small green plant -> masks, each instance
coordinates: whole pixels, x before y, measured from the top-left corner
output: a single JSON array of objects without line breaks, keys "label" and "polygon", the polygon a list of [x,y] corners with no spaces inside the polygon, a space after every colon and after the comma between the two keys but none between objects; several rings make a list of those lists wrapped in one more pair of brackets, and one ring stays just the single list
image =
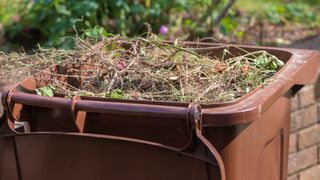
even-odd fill
[{"label": "small green plant", "polygon": [[95,41],[99,41],[97,40],[102,37],[106,37],[108,36],[108,32],[102,27],[97,25],[98,26],[96,26],[93,28],[89,28],[84,31],[84,36],[86,36],[86,37],[95,39]]},{"label": "small green plant", "polygon": [[41,87],[37,89],[36,88],[36,93],[41,96],[45,96],[52,97],[54,96],[55,87],[51,86],[43,86],[45,87]]},{"label": "small green plant", "polygon": [[111,92],[110,97],[110,98],[115,99],[123,99],[125,96],[124,92],[120,89],[115,89]]},{"label": "small green plant", "polygon": [[264,68],[270,70],[276,70],[282,67],[283,65],[284,67],[284,63],[274,56],[268,55],[267,56],[267,52],[263,51],[261,56],[260,56],[256,59],[255,64],[260,68]]}]

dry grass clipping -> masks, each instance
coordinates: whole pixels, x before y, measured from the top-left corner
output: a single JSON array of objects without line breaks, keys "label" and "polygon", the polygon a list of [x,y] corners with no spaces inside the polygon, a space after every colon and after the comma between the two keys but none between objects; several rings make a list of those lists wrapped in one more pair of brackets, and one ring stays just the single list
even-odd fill
[{"label": "dry grass clipping", "polygon": [[[24,73],[32,73],[53,64],[60,64],[60,69],[69,69],[63,72],[45,72],[52,77],[51,83],[44,87],[37,89],[38,95],[52,96],[56,93],[61,93],[71,97],[75,95],[143,100],[185,102],[192,102],[211,103],[231,101],[248,93],[258,86],[268,82],[275,73],[283,66],[283,62],[265,51],[247,52],[242,55],[232,55],[226,48],[219,57],[213,57],[209,51],[199,53],[196,49],[183,47],[179,45],[164,43],[152,34],[149,38],[129,38],[117,36],[110,36],[100,41],[77,39],[77,49],[72,51],[50,50],[41,49],[37,54],[30,56],[17,56],[7,59],[7,63],[1,59],[6,59],[7,55],[0,56],[0,64],[5,65],[7,69],[15,71],[20,70]],[[82,68],[84,66],[91,68]]]}]

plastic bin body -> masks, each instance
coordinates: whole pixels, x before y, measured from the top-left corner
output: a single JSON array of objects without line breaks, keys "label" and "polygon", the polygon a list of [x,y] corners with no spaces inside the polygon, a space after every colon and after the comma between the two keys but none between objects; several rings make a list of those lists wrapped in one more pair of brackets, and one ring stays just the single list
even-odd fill
[{"label": "plastic bin body", "polygon": [[290,112],[291,102],[289,97],[282,96],[260,117],[253,121],[253,122],[240,125],[221,127],[209,127],[206,132],[208,138],[220,152],[226,168],[227,179],[234,180],[244,180],[248,179],[253,180],[265,179],[276,180],[285,180],[287,176],[288,148],[289,138]]},{"label": "plastic bin body", "polygon": [[214,164],[210,164],[210,161],[206,161],[190,154],[184,154],[171,149],[167,147],[157,146],[147,143],[137,142],[111,137],[111,138],[82,135],[50,134],[42,133],[44,134],[30,134],[22,136],[4,137],[0,138],[1,156],[1,172],[0,176],[1,180],[67,180],[71,179],[86,180],[90,179],[95,180],[111,179],[124,180],[130,179],[139,180],[147,180],[151,179],[160,180],[193,179],[206,180],[211,179],[210,174],[216,173],[208,168],[214,168]]},{"label": "plastic bin body", "polygon": [[[287,63],[275,76],[273,81],[266,87],[257,89],[245,96],[233,102],[215,104],[201,105],[202,115],[201,127],[204,136],[219,153],[222,160],[227,180],[285,180],[287,176],[288,148],[291,98],[303,85],[312,81],[317,75],[320,54],[314,51],[272,48],[262,48],[239,46],[247,51],[265,50]],[[3,98],[9,114],[6,119],[11,129],[13,120],[28,122],[32,133],[44,132],[62,132],[66,134],[83,134],[106,135],[137,139],[164,145],[178,149],[182,149],[189,143],[192,136],[188,119],[188,108],[189,104],[183,103],[119,100],[114,100],[99,98],[82,97],[70,100],[59,97],[51,98],[32,95],[37,87],[37,83],[34,77],[20,83],[19,88],[7,92]],[[208,167],[210,174],[202,179],[220,179],[219,168]],[[202,44],[203,47],[216,47],[211,49],[213,55],[220,55],[225,47],[218,47],[222,45]],[[229,49],[233,54],[244,53],[237,48],[230,46]],[[189,179],[198,179],[189,176]]]}]

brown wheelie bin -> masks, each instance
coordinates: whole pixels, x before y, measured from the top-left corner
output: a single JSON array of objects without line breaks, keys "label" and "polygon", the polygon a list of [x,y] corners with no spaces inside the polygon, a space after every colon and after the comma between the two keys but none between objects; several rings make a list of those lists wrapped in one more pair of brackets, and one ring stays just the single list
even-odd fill
[{"label": "brown wheelie bin", "polygon": [[[92,179],[96,180],[109,179],[125,180],[129,179],[140,180],[147,180],[152,179],[159,180],[196,179],[200,180],[219,179],[225,180],[225,173],[222,160],[218,152],[206,138],[202,134],[202,130],[200,125],[201,119],[201,109],[199,105],[191,103],[189,107],[171,111],[171,114],[175,116],[185,116],[186,123],[190,124],[190,129],[189,133],[190,137],[189,142],[184,147],[178,148],[171,147],[161,144],[137,139],[106,135],[102,135],[82,133],[50,132],[32,132],[21,134],[14,133],[3,117],[1,120],[0,157],[0,178],[4,180],[68,180],[72,179],[85,180]],[[160,107],[153,115],[155,117],[162,117],[167,110]],[[133,106],[133,109],[138,108]]]},{"label": "brown wheelie bin", "polygon": [[[233,54],[263,50],[267,51],[285,62],[285,66],[275,75],[272,82],[266,87],[260,87],[248,94],[232,102],[212,104],[190,104],[184,103],[126,100],[119,100],[90,97],[76,97],[67,100],[58,94],[54,98],[37,96],[34,90],[38,87],[46,84],[52,77],[48,78],[45,71],[22,82],[17,86],[6,91],[2,97],[6,112],[6,116],[2,121],[3,126],[2,149],[7,149],[10,145],[5,145],[5,138],[11,138],[16,152],[5,158],[15,158],[20,165],[18,169],[20,177],[36,177],[37,170],[23,171],[23,169],[29,167],[28,163],[34,158],[46,165],[53,159],[57,162],[65,161],[70,163],[70,173],[76,173],[83,170],[82,166],[78,168],[79,159],[84,158],[87,162],[87,157],[83,158],[78,148],[88,149],[84,139],[89,137],[99,142],[106,141],[107,146],[114,138],[121,142],[111,144],[117,147],[122,145],[123,138],[133,144],[124,146],[132,151],[119,151],[119,153],[131,153],[130,159],[135,157],[137,149],[147,145],[153,146],[142,151],[146,157],[157,155],[147,151],[153,148],[162,153],[163,149],[170,149],[168,156],[174,155],[183,159],[191,156],[190,163],[194,165],[191,175],[189,167],[183,170],[187,174],[167,170],[178,169],[175,159],[168,159],[154,160],[152,164],[161,163],[162,173],[169,172],[177,175],[174,179],[216,179],[239,180],[258,180],[262,179],[279,180],[285,180],[287,176],[288,146],[291,98],[304,85],[311,82],[317,75],[320,56],[318,52],[305,50],[242,46],[238,47],[209,44],[201,44],[203,49],[210,50],[213,55],[220,55],[226,47]],[[142,157],[138,164],[146,168],[145,172],[135,176],[130,179],[145,179],[156,176],[148,169],[154,169]],[[68,137],[76,138],[83,137],[76,149],[64,144]],[[131,173],[130,168],[119,168],[113,170],[120,174]],[[24,132],[17,131],[14,125],[18,122],[24,122]],[[2,161],[3,167],[13,168],[14,163],[5,163],[8,161]],[[52,174],[52,169],[46,169],[40,168],[43,174]],[[119,160],[125,163],[125,159],[114,151]],[[46,71],[57,71],[60,67],[51,67]],[[64,150],[68,152],[68,156],[61,156]],[[108,162],[99,161],[98,166]],[[32,137],[42,137],[42,141]],[[44,148],[38,151],[36,146]],[[112,175],[111,179],[118,179]],[[32,151],[31,155],[25,152]],[[56,138],[55,134],[62,138]],[[24,158],[28,154],[29,159]],[[76,155],[72,154],[70,148]],[[98,148],[98,144],[93,146]],[[27,176],[31,174],[35,176]]]}]

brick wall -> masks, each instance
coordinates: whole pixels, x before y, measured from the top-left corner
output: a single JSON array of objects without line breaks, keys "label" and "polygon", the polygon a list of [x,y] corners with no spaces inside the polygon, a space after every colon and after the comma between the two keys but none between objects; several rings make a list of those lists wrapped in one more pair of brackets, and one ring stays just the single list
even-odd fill
[{"label": "brick wall", "polygon": [[291,127],[290,141],[288,171],[288,180],[320,180],[320,127],[319,110],[320,100],[318,97],[320,93],[315,92],[320,92],[319,87],[319,82],[315,83],[316,84],[305,86],[292,100]]}]

